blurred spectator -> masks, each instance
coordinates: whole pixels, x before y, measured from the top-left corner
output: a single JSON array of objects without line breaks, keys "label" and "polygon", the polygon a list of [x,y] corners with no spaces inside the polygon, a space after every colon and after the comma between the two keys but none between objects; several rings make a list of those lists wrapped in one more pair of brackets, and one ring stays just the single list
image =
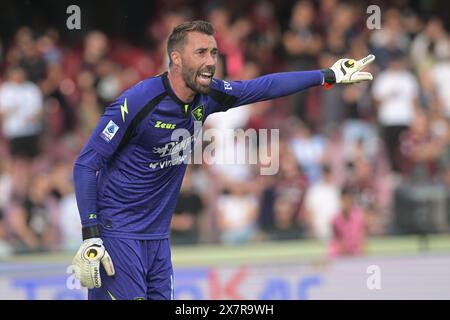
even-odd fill
[{"label": "blurred spectator", "polygon": [[[357,144],[362,143],[361,147],[365,157],[373,159],[379,151],[380,147],[379,139],[376,131],[376,127],[375,123],[376,113],[373,107],[372,99],[370,93],[371,88],[369,83],[361,83],[357,86],[346,86],[342,88],[343,109],[345,113],[345,120],[342,126],[342,130],[345,146],[345,154],[352,154],[351,149],[355,148]],[[351,46],[351,52],[350,56],[359,57],[365,56],[369,51],[364,37],[360,36],[354,40]]]},{"label": "blurred spectator", "polygon": [[[117,64],[111,60],[107,59],[104,59],[97,63],[96,74],[98,78],[98,82],[96,86],[99,100],[102,105],[109,105],[115,98],[121,94],[122,90],[127,88],[122,88],[121,79],[122,74],[125,74],[125,70],[124,70]],[[138,77],[134,83],[130,84],[131,85],[138,82]]]},{"label": "blurred spectator", "polygon": [[67,133],[73,131],[77,124],[74,118],[75,118],[74,111],[70,104],[69,100],[65,94],[63,84],[67,81],[63,66],[58,63],[51,63],[47,65],[47,77],[40,84],[40,88],[47,102],[46,115],[46,121],[48,126],[47,130],[54,139],[58,139],[62,135]]},{"label": "blurred spectator", "polygon": [[7,157],[2,157],[0,160],[0,216],[5,217],[7,211],[11,202],[13,194],[13,182],[12,177],[10,173],[11,164],[11,160]]},{"label": "blurred spectator", "polygon": [[78,117],[79,129],[87,139],[97,124],[99,119],[102,112],[103,107],[98,103],[97,98],[98,98],[94,90],[84,90],[81,94],[80,101],[78,107]]},{"label": "blurred spectator", "polygon": [[43,59],[47,64],[58,64],[62,62],[63,57],[63,53],[57,45],[59,39],[59,35],[57,30],[53,29],[49,29],[46,33],[37,39],[37,48]]},{"label": "blurred spectator", "polygon": [[7,241],[8,240],[7,235],[7,226],[6,215],[10,205],[12,192],[12,181],[11,177],[9,173],[9,163],[8,158],[4,157],[0,159],[0,259],[9,256],[13,251],[13,249]]},{"label": "blurred spectator", "polygon": [[326,146],[326,140],[322,135],[314,130],[314,125],[307,123],[296,125],[295,135],[289,140],[290,147],[298,163],[304,171],[308,179],[308,181],[312,183],[318,180],[320,176],[321,167]]},{"label": "blurred spectator", "polygon": [[280,169],[278,174],[270,178],[270,182],[266,184],[261,196],[260,214],[259,219],[262,230],[266,232],[267,236],[271,239],[277,240],[288,239],[297,239],[305,236],[305,223],[302,209],[305,195],[308,185],[307,180],[297,163],[293,155],[289,150],[283,141],[279,149],[286,150],[283,154],[283,158],[280,163]]},{"label": "blurred spectator", "polygon": [[[35,156],[38,152],[36,145],[37,136],[41,132],[42,126],[41,116],[43,105],[42,94],[38,87],[34,84],[28,81],[24,70],[18,66],[11,66],[7,72],[7,80],[0,88],[0,109],[3,122],[3,134],[11,140],[11,154],[16,155],[20,155]],[[16,138],[24,138],[34,139],[32,144],[30,141],[15,141]],[[27,142],[27,145],[20,144]]]},{"label": "blurred spectator", "polygon": [[340,56],[346,54],[349,47],[356,35],[355,24],[357,16],[355,13],[355,7],[345,2],[340,2],[335,8],[334,14],[331,16],[331,20],[325,32],[326,33],[325,38],[326,38],[325,49],[334,54]]},{"label": "blurred spectator", "polygon": [[305,198],[305,219],[309,227],[310,236],[321,241],[328,241],[332,234],[331,222],[334,217],[340,210],[339,191],[339,187],[335,184],[332,169],[328,164],[322,166],[322,178],[318,181],[312,184],[310,188],[307,191]]},{"label": "blurred spectator", "polygon": [[245,41],[251,32],[252,26],[249,20],[245,17],[240,17],[232,24],[230,26],[227,32],[223,36],[218,44],[219,49],[225,57],[226,61],[227,73],[230,78],[238,78],[244,66]]},{"label": "blurred spectator", "polygon": [[254,195],[252,195],[246,188],[248,187],[243,184],[235,183],[237,184],[231,184],[228,189],[225,189],[217,202],[217,211],[219,223],[219,231],[221,235],[221,242],[225,244],[237,244],[246,243],[254,240],[257,235],[257,216],[258,204]]},{"label": "blurred spectator", "polygon": [[[319,34],[314,27],[314,22],[315,10],[312,2],[305,0],[300,0],[295,3],[291,11],[292,13],[289,22],[288,29],[283,33],[281,41],[285,52],[287,65],[290,70],[309,70],[315,68],[315,58],[320,52],[323,46],[323,41]],[[303,91],[290,96],[291,104],[295,114],[302,120],[306,120],[306,115],[305,100],[307,96],[307,91]]]},{"label": "blurred spectator", "polygon": [[370,117],[370,110],[365,109],[367,101],[364,100],[370,95],[367,86],[365,91],[363,85],[358,88],[352,87],[344,88],[342,95],[346,104],[344,108],[347,112],[347,119],[342,126],[342,130],[347,151],[354,148],[359,144],[361,144],[362,151],[366,157],[373,158],[379,150],[379,140],[373,124],[369,121]]},{"label": "blurred spectator", "polygon": [[251,19],[253,23],[253,29],[247,40],[246,47],[246,52],[247,59],[255,62],[262,70],[261,74],[265,74],[279,71],[281,62],[275,51],[280,37],[280,27],[276,20],[276,4],[266,0],[260,0],[253,9],[251,15]]},{"label": "blurred spectator", "polygon": [[226,72],[229,77],[234,78],[238,77],[241,72],[244,65],[245,42],[244,42],[251,32],[252,26],[248,18],[241,16],[231,23],[230,13],[226,7],[217,6],[210,9],[208,13],[209,21],[215,26],[215,36],[218,46],[226,61]]},{"label": "blurred spectator", "polygon": [[199,194],[195,192],[191,182],[191,175],[189,167],[182,184],[181,190],[171,223],[171,242],[175,244],[195,244],[199,242],[200,228],[200,220],[202,212],[204,209],[204,204]]},{"label": "blurred spectator", "polygon": [[10,257],[13,252],[13,248],[12,247],[6,240],[7,240],[6,235],[6,228],[3,216],[0,215],[0,260],[6,258]]},{"label": "blurred spectator", "polygon": [[429,120],[426,116],[424,112],[416,112],[411,126],[407,131],[403,132],[400,138],[400,150],[403,156],[402,162],[402,173],[407,176],[412,176],[420,172],[420,174],[424,174],[424,172],[430,181],[438,172],[438,158],[444,151],[445,141],[442,136],[441,138],[432,135],[430,128]]},{"label": "blurred spectator", "polygon": [[336,8],[339,3],[339,0],[319,0],[318,11],[318,13],[316,19],[316,23],[318,27],[322,34],[330,25],[330,22],[333,18],[335,14]]},{"label": "blurred spectator", "polygon": [[450,225],[450,165],[446,164],[448,165],[441,169],[441,173],[439,176],[439,183],[445,188],[446,192],[446,220]]},{"label": "blurred spectator", "polygon": [[71,162],[59,161],[53,167],[50,176],[50,191],[59,208],[58,220],[56,221],[56,225],[59,242],[61,243],[60,249],[63,249],[68,251],[75,250],[79,245],[81,237],[80,233],[81,227],[81,222],[79,218],[78,208],[75,195],[72,178],[73,169],[72,168]]},{"label": "blurred spectator", "polygon": [[387,149],[392,168],[397,172],[400,170],[399,156],[399,137],[411,124],[415,110],[418,106],[419,89],[419,85],[413,74],[407,69],[404,57],[400,54],[392,58],[387,69],[379,74],[374,81],[372,94],[376,102],[378,111],[378,120],[381,126],[382,136]]},{"label": "blurred spectator", "polygon": [[326,140],[326,147],[322,158],[325,159],[326,163],[330,166],[333,173],[333,179],[336,184],[341,185],[347,177],[347,173],[346,169],[348,163],[353,156],[352,149],[346,143],[341,127],[337,127],[333,128],[329,128],[325,133],[324,136]]},{"label": "blurred spectator", "polygon": [[39,154],[40,150],[40,136],[43,126],[43,101],[42,94],[38,87],[33,83],[27,80],[25,71],[20,66],[11,66],[7,72],[7,81],[0,86],[0,115],[2,123],[3,134],[8,140],[10,153],[13,158],[12,167],[12,173],[15,186],[15,192],[22,194],[27,183],[31,167],[31,160]]},{"label": "blurred spectator", "polygon": [[450,84],[446,81],[442,81],[442,79],[447,79],[450,75],[450,45],[447,52],[442,54],[441,58],[438,58],[431,68],[423,70],[420,78],[425,97],[427,100],[427,104],[432,107],[433,105],[438,109],[437,111],[443,115],[446,119],[450,119]]},{"label": "blurred spectator", "polygon": [[394,214],[395,221],[391,226],[396,234],[417,234],[422,235],[447,232],[449,231],[449,223],[446,205],[448,198],[447,188],[441,184],[435,183],[431,183],[424,167],[417,167],[413,175],[406,178],[402,182],[395,190],[394,197],[395,201]]},{"label": "blurred spectator", "polygon": [[377,56],[376,63],[383,70],[387,68],[392,58],[400,52],[402,54],[406,54],[409,46],[410,40],[404,29],[402,24],[403,18],[399,10],[395,8],[392,8],[383,13],[383,27],[380,29],[373,32],[370,38],[370,43],[373,48],[373,54]]},{"label": "blurred spectator", "polygon": [[383,234],[384,227],[383,206],[383,200],[380,195],[378,179],[374,177],[372,173],[376,170],[375,166],[364,158],[360,157],[349,163],[348,162],[347,178],[343,186],[345,193],[352,197],[352,203],[364,212],[366,224],[366,230],[368,235],[379,235]]},{"label": "blurred spectator", "polygon": [[16,203],[9,213],[9,221],[16,244],[17,250],[27,252],[31,250],[52,250],[59,249],[57,224],[58,218],[58,208],[54,199],[50,194],[50,181],[48,175],[42,173],[32,177],[26,194],[24,200],[20,203]]},{"label": "blurred spectator", "polygon": [[[323,90],[320,94],[321,115],[320,122],[324,128],[325,131],[331,130],[338,126],[344,120],[345,114],[347,109],[344,102],[343,91],[345,88],[342,86],[334,86],[333,90]],[[329,52],[325,51],[324,53],[320,54],[319,59],[320,68],[327,68],[331,65],[338,59],[337,56]]]},{"label": "blurred spectator", "polygon": [[154,64],[154,73],[158,74],[163,72],[167,69],[169,62],[166,50],[166,40],[172,29],[176,26],[183,22],[191,19],[189,12],[181,10],[165,12],[158,16],[162,18],[153,20],[149,23],[146,42],[146,46],[152,49],[151,54],[151,60]]},{"label": "blurred spectator", "polygon": [[364,215],[363,211],[354,204],[351,194],[348,189],[343,189],[340,196],[341,210],[332,220],[332,238],[329,244],[329,254],[331,257],[360,255],[363,253],[365,244],[365,230]]},{"label": "blurred spectator", "polygon": [[442,20],[437,17],[432,17],[427,23],[424,30],[415,37],[410,49],[410,54],[412,65],[419,74],[432,66],[435,61],[449,55],[450,49],[450,42],[448,34],[444,27]]},{"label": "blurred spectator", "polygon": [[443,147],[442,145],[443,151],[440,155],[438,161],[438,165],[440,170],[444,170],[450,166],[450,124],[448,120],[444,117],[439,115],[439,113],[432,111],[430,116],[431,124],[430,123],[432,133],[435,137],[442,141]]},{"label": "blurred spectator", "polygon": [[312,2],[305,0],[300,0],[295,3],[291,11],[292,13],[289,22],[288,28],[283,35],[282,42],[288,58],[289,67],[294,70],[306,70],[311,68],[314,64],[314,56],[319,53],[322,48],[322,41],[313,24],[314,20],[315,10]]},{"label": "blurred spectator", "polygon": [[99,63],[105,58],[106,58],[109,52],[109,43],[108,39],[104,33],[99,31],[90,31],[86,37],[84,41],[84,48],[82,58],[82,62],[81,69],[85,69],[95,71]]},{"label": "blurred spectator", "polygon": [[14,45],[8,52],[7,59],[10,65],[20,65],[26,73],[26,77],[31,81],[37,84],[46,77],[46,64],[38,49],[33,32],[29,27],[21,27],[16,31]]}]

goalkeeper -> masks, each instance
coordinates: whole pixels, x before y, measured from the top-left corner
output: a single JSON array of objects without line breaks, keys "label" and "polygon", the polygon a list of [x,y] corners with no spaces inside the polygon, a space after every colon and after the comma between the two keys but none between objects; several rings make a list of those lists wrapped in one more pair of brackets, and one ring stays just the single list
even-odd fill
[{"label": "goalkeeper", "polygon": [[[269,74],[249,81],[225,81],[214,78],[218,51],[211,24],[203,21],[193,21],[176,26],[168,38],[167,49],[170,63],[168,71],[163,74],[143,80],[123,93],[106,110],[75,162],[74,169],[74,179],[77,202],[81,218],[83,243],[73,259],[75,273],[82,285],[89,288],[88,299],[173,299],[174,282],[169,241],[169,227],[185,171],[188,157],[195,141],[194,122],[203,123],[210,114],[255,102],[285,96],[315,86],[330,86],[336,83],[354,83],[372,79],[372,74],[360,71],[376,58],[370,55],[361,60],[340,59],[330,69]],[[181,141],[171,138],[175,129],[185,129],[190,133],[190,137]]]}]

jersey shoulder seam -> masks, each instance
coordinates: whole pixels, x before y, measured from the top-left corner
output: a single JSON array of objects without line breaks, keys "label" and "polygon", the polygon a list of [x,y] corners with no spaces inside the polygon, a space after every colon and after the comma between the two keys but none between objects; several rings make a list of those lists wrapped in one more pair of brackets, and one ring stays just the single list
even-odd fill
[{"label": "jersey shoulder seam", "polygon": [[167,95],[167,93],[164,89],[164,91],[147,102],[144,106],[140,108],[131,121],[130,125],[128,126],[124,135],[121,141],[117,150],[119,151],[122,148],[130,141],[135,130],[139,125],[155,108]]}]

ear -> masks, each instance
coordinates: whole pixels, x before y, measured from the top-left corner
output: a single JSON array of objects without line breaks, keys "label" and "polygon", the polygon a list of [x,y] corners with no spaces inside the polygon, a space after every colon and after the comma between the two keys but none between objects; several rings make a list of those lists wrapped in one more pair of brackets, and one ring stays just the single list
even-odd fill
[{"label": "ear", "polygon": [[172,51],[170,56],[171,56],[172,61],[174,65],[180,67],[182,63],[181,60],[181,56],[180,52],[176,51]]}]

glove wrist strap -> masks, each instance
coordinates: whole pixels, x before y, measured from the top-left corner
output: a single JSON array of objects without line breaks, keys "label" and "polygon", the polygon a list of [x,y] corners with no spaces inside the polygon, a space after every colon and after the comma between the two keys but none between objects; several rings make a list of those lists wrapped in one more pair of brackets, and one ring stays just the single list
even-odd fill
[{"label": "glove wrist strap", "polygon": [[327,69],[323,69],[319,70],[323,73],[324,79],[324,84],[332,85],[336,83],[336,77],[334,71],[328,68]]},{"label": "glove wrist strap", "polygon": [[85,227],[82,228],[82,237],[83,241],[92,238],[98,238],[100,237],[100,233],[98,228],[95,224],[95,226],[91,226]]}]

